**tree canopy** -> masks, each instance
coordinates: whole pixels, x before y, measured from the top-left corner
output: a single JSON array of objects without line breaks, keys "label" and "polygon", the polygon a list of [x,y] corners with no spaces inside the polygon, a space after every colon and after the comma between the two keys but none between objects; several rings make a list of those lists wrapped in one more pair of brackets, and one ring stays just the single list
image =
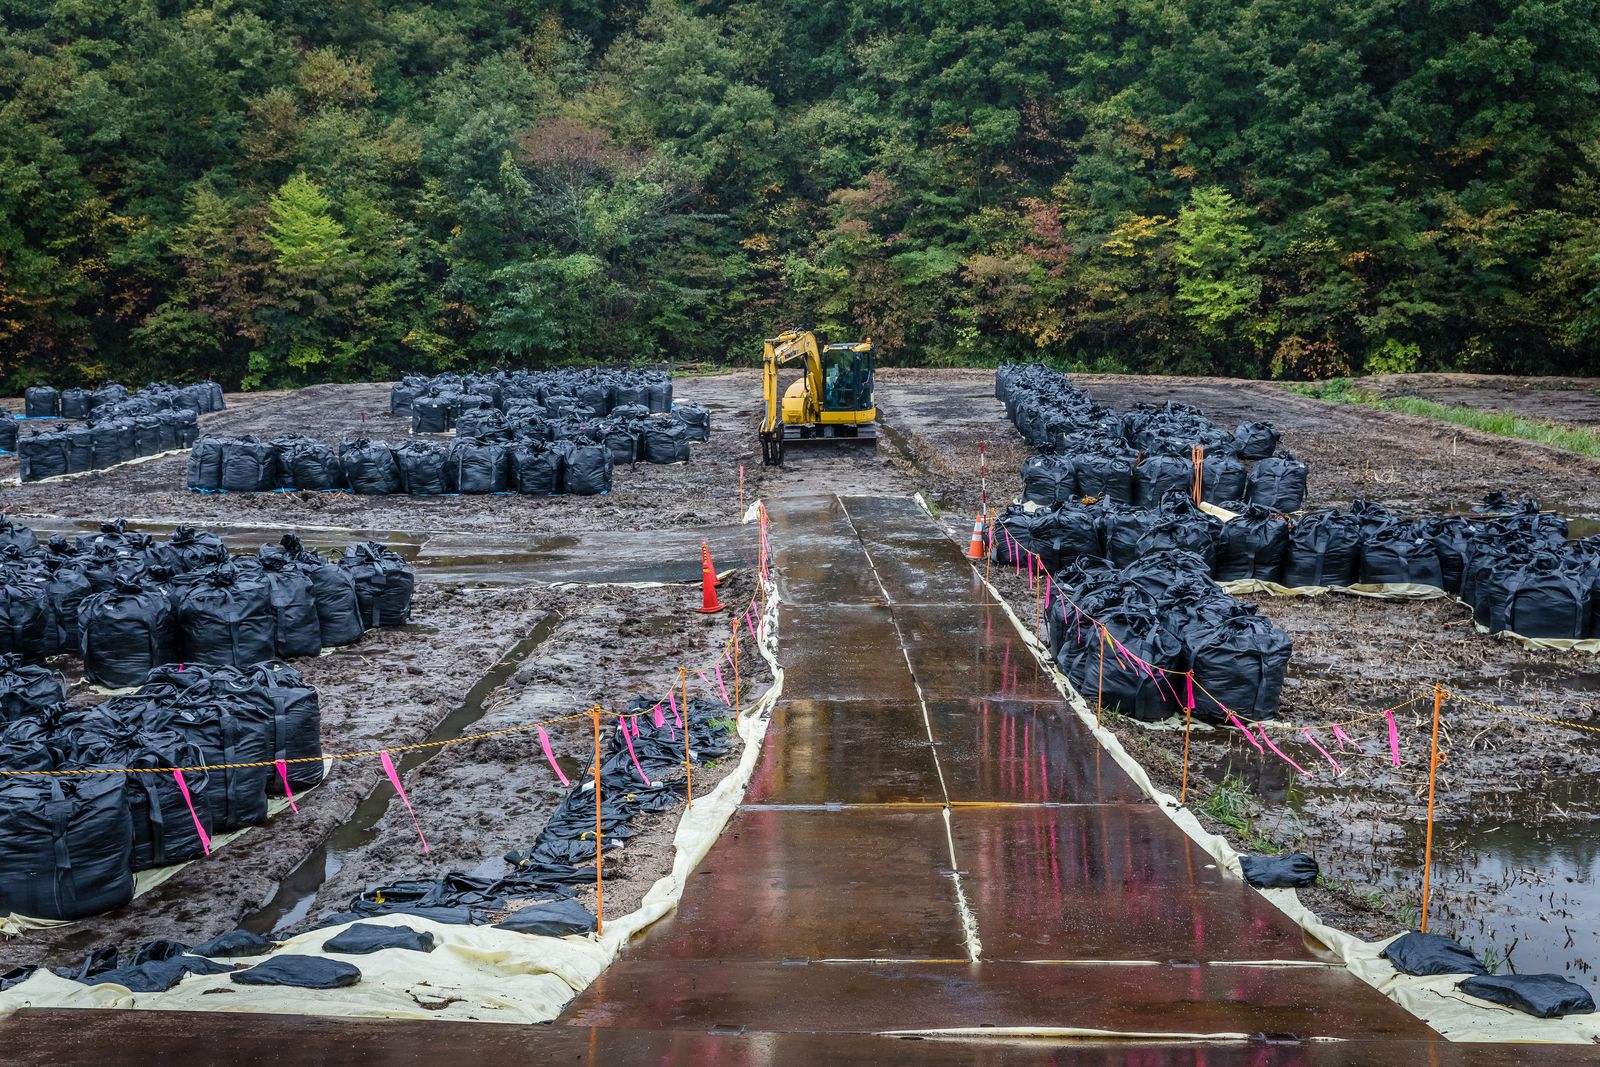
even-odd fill
[{"label": "tree canopy", "polygon": [[1530,373],[1594,370],[1600,334],[1600,0],[761,0],[522,1],[0,0],[0,375],[8,385],[208,374],[259,387],[481,365],[691,359],[752,362],[779,324],[810,324],[836,337],[871,335],[886,362],[953,365],[1031,358],[1110,369],[1294,377],[1427,368]]}]

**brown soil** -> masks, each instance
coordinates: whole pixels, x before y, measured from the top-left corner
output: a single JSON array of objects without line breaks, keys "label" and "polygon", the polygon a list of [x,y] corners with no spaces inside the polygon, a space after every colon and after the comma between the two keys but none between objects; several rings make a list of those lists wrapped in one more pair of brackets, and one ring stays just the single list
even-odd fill
[{"label": "brown soil", "polygon": [[1358,380],[1358,385],[1372,389],[1385,396],[1417,396],[1443,403],[1490,411],[1507,412],[1526,417],[1582,427],[1600,426],[1600,379],[1560,377],[1538,378],[1461,374],[1395,374],[1372,376]]}]

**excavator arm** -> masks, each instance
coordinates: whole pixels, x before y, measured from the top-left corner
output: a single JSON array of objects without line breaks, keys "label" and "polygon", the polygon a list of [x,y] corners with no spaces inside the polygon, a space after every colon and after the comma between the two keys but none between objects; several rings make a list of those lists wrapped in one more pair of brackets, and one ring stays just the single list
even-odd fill
[{"label": "excavator arm", "polygon": [[[786,442],[874,445],[876,412],[873,397],[873,347],[870,340],[823,345],[811,330],[789,330],[763,342],[763,396],[765,408],[759,433],[765,465],[781,465]],[[801,378],[783,390],[779,380],[779,367],[791,364],[803,364]]]},{"label": "excavator arm", "polygon": [[764,461],[770,466],[782,463],[783,420],[783,398],[778,377],[779,367],[803,361],[808,404],[807,419],[814,417],[815,413],[809,410],[820,393],[821,373],[820,348],[814,332],[807,331],[788,331],[764,341],[763,364],[763,391],[765,411],[760,433],[763,446]]}]

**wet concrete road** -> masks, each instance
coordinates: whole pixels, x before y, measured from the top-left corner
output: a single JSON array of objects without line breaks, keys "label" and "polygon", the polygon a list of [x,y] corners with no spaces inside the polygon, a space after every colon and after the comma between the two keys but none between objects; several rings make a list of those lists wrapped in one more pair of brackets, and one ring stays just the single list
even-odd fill
[{"label": "wet concrete road", "polygon": [[[810,1060],[826,1054],[827,1042],[808,1047],[800,1037],[988,1027],[1075,1028],[1125,1034],[1251,1035],[1262,1063],[1316,1062],[1314,1039],[1432,1042],[1434,1032],[1347,972],[1261,896],[1224,871],[1146,800],[1065,706],[977,575],[913,500],[819,497],[783,500],[772,507],[774,549],[783,597],[779,634],[787,679],[744,804],[687,885],[679,912],[644,932],[599,980],[571,1004],[561,1021],[576,1027],[792,1036]],[[1151,1045],[1146,1063],[1233,1063],[1228,1057],[1195,1059],[1193,1048]],[[886,1057],[933,1062],[927,1043]],[[1410,1046],[1405,1054],[1370,1062],[1427,1062]],[[1306,1050],[1303,1058],[1276,1058],[1286,1046]]]}]

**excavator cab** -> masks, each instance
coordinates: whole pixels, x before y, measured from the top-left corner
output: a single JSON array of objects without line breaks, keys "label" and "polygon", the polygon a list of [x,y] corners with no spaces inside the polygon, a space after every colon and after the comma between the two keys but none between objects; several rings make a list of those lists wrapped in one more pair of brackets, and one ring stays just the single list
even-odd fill
[{"label": "excavator cab", "polygon": [[[765,413],[759,433],[766,465],[781,465],[786,444],[856,444],[875,446],[874,353],[871,340],[823,345],[811,330],[789,331],[764,341],[763,386]],[[778,368],[790,364],[801,364],[802,374],[780,392]]]}]

